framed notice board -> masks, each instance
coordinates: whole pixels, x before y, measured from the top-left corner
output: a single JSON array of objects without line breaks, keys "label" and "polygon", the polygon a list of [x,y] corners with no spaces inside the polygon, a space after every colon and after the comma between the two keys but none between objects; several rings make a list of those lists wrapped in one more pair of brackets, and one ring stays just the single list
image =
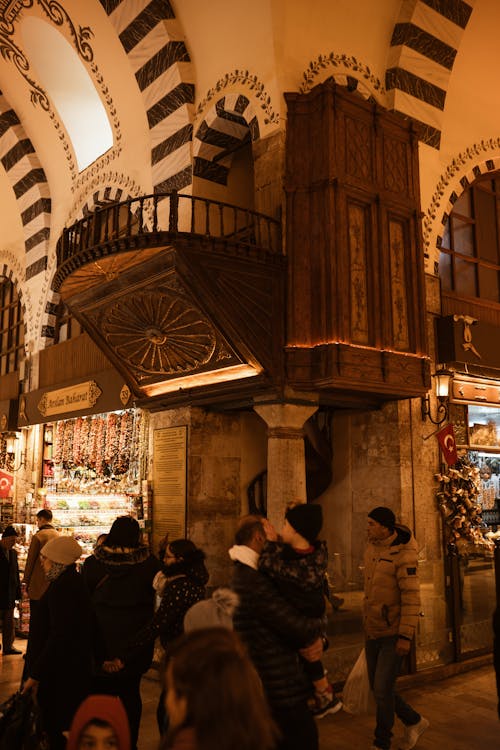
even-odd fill
[{"label": "framed notice board", "polygon": [[170,541],[186,537],[186,524],[187,516],[186,509],[187,487],[187,426],[182,426],[154,430],[153,445],[153,537],[154,549],[157,550],[159,542],[168,533]]}]

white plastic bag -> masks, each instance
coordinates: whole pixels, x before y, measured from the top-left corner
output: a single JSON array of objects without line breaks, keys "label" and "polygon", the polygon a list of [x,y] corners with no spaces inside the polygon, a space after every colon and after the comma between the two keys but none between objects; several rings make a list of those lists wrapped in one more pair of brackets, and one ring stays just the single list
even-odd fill
[{"label": "white plastic bag", "polygon": [[342,693],[343,709],[350,714],[357,715],[372,713],[375,711],[375,703],[369,683],[365,649],[363,648],[359,656],[347,678]]}]

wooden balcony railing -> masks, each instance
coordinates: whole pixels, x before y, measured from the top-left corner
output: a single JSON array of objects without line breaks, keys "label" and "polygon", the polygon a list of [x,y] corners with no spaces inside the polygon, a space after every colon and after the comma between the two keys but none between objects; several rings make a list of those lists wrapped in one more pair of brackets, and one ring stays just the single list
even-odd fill
[{"label": "wooden balcony railing", "polygon": [[59,270],[68,261],[93,248],[118,241],[116,249],[111,248],[106,252],[114,252],[135,246],[142,237],[143,244],[152,245],[155,235],[169,234],[172,242],[172,235],[194,236],[221,240],[235,244],[257,248],[275,254],[282,254],[280,222],[260,213],[205,198],[171,192],[166,194],[157,194],[140,197],[102,207],[65,229],[57,245],[57,261]]}]

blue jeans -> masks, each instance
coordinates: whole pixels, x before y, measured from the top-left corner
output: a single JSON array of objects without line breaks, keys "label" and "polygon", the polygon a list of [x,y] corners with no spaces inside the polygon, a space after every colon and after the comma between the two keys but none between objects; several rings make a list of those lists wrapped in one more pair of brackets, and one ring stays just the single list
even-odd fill
[{"label": "blue jeans", "polygon": [[407,704],[395,690],[396,679],[400,669],[402,658],[396,654],[397,636],[366,640],[366,656],[369,680],[376,703],[376,713],[375,746],[384,750],[390,749],[395,714],[406,725],[413,725],[419,722],[421,717],[413,708]]}]

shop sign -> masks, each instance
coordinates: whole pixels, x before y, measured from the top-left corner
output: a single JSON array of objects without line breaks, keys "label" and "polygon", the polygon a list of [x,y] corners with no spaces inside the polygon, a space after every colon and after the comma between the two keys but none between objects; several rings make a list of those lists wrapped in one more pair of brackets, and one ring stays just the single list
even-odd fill
[{"label": "shop sign", "polygon": [[500,381],[475,378],[467,378],[454,375],[452,382],[452,387],[450,400],[455,403],[500,405]]},{"label": "shop sign", "polygon": [[93,407],[103,392],[94,380],[45,393],[38,404],[38,410],[44,417],[74,411],[78,411],[88,409]]}]

